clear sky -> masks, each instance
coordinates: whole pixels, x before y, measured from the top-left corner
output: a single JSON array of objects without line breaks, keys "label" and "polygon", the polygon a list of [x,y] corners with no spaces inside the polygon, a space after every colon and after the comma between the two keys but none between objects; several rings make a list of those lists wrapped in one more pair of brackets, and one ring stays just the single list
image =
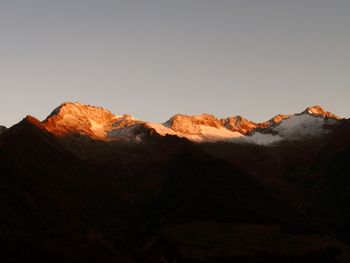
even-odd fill
[{"label": "clear sky", "polygon": [[1,0],[0,5],[0,123],[8,126],[18,122],[29,113],[43,120],[56,106],[65,101],[77,101],[88,104],[103,106],[116,114],[129,113],[140,119],[163,122],[175,113],[196,114],[206,112],[221,117],[240,114],[255,121],[266,120],[278,113],[290,113],[299,112],[309,105],[319,104],[341,116],[350,118],[350,1],[326,0],[124,0]]}]

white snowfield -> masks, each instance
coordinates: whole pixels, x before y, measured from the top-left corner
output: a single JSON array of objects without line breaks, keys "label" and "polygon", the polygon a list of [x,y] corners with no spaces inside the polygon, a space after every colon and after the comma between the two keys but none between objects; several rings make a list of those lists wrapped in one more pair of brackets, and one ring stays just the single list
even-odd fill
[{"label": "white snowfield", "polygon": [[178,132],[173,130],[172,128],[165,124],[153,123],[148,123],[148,126],[154,129],[158,134],[163,135],[175,135],[182,138],[186,138],[192,141],[197,142],[211,142],[227,140],[244,136],[240,133],[231,131],[223,127],[219,127],[219,128],[202,125],[194,126],[194,129],[187,132]]},{"label": "white snowfield", "polygon": [[279,142],[283,140],[283,138],[278,135],[273,135],[268,133],[264,134],[264,133],[257,132],[252,135],[248,135],[241,138],[239,139],[241,140],[232,140],[232,142],[243,143],[248,143],[262,145],[268,146]]},{"label": "white snowfield", "polygon": [[326,132],[324,125],[326,124],[327,120],[321,117],[316,117],[311,115],[305,114],[296,115],[289,118],[281,122],[275,129],[281,137],[286,138],[297,139],[303,137],[310,137]]},{"label": "white snowfield", "polygon": [[325,126],[336,125],[340,120],[340,118],[328,112],[326,112],[319,106],[309,107],[300,114],[290,115],[278,122],[273,122],[268,126],[264,128],[253,130],[250,134],[245,135],[237,131],[230,130],[221,120],[212,115],[205,114],[192,116],[184,115],[176,115],[164,123],[156,123],[141,121],[129,115],[117,116],[102,108],[74,103],[64,103],[53,112],[43,123],[50,123],[49,130],[54,132],[56,128],[60,132],[65,131],[68,133],[74,131],[94,136],[101,139],[112,140],[120,139],[129,140],[142,141],[143,131],[147,130],[152,131],[162,136],[168,135],[172,135],[187,139],[197,143],[222,141],[236,143],[246,143],[262,145],[272,145],[287,140],[301,140],[313,137],[321,136],[329,131]]}]

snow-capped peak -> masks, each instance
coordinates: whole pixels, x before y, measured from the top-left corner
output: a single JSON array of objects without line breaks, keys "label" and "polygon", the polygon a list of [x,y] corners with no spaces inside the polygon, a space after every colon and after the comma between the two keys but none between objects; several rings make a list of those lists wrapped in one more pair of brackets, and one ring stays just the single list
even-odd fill
[{"label": "snow-capped peak", "polygon": [[281,117],[280,121],[275,124],[268,127],[259,131],[264,134],[271,134],[278,138],[286,140],[302,140],[306,138],[316,137],[325,134],[329,132],[328,128],[337,124],[341,118],[331,113],[326,111],[320,106],[313,106],[307,108],[302,112],[297,114],[291,115],[279,115],[283,117]]}]

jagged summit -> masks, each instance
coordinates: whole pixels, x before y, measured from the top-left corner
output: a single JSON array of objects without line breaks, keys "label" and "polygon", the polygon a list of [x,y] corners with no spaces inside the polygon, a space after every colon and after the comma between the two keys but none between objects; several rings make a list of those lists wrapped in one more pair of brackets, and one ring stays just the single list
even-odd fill
[{"label": "jagged summit", "polygon": [[325,124],[332,125],[341,118],[331,113],[326,111],[320,106],[312,106],[300,113],[292,115],[277,115],[265,122],[257,123],[246,119],[239,115],[221,119],[218,118],[213,115],[205,113],[198,115],[193,115],[177,114],[164,123],[155,123],[139,120],[130,115],[126,114],[118,116],[103,108],[82,104],[78,102],[66,102],[57,107],[42,123],[45,128],[50,132],[56,135],[61,136],[72,134],[78,134],[101,140],[118,140],[122,139],[133,140],[141,140],[145,134],[155,133],[162,136],[169,135],[173,135],[185,138],[196,142],[219,141],[240,141],[266,144],[284,139],[295,138],[302,138],[304,133],[310,135],[321,133]]}]

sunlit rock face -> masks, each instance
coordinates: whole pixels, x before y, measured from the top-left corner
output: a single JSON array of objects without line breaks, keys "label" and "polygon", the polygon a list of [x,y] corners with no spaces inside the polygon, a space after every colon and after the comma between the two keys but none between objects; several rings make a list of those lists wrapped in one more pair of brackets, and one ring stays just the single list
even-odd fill
[{"label": "sunlit rock face", "polygon": [[45,127],[51,132],[57,135],[63,135],[72,133],[76,133],[89,136],[95,138],[106,139],[108,131],[112,129],[114,122],[121,118],[113,114],[109,111],[102,108],[93,106],[85,105],[78,103],[64,103],[54,110],[50,115],[44,122]]},{"label": "sunlit rock face", "polygon": [[139,137],[143,128],[143,122],[138,120],[130,115],[126,114],[118,116],[103,108],[77,103],[64,103],[54,110],[50,115],[43,123],[46,129],[52,133],[59,136],[63,136],[75,134],[91,137],[91,138],[101,140],[113,140],[134,139],[139,140],[138,135]]},{"label": "sunlit rock face", "polygon": [[234,116],[226,119],[222,119],[221,122],[226,128],[232,131],[236,131],[239,132],[243,134],[247,134],[258,127],[258,124],[243,118],[244,117],[238,116]]}]

